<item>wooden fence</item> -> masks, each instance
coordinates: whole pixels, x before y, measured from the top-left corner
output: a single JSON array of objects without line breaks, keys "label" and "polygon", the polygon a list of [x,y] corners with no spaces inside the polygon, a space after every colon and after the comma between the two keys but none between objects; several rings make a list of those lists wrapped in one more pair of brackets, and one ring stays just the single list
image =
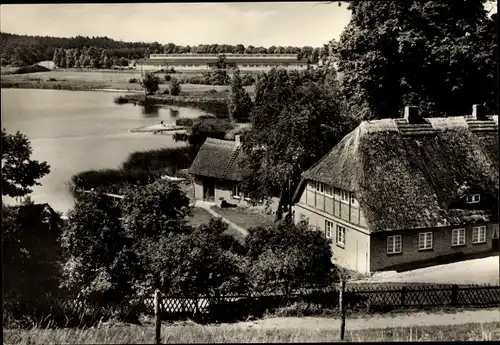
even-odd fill
[{"label": "wooden fence", "polygon": [[[347,310],[367,309],[372,310],[385,310],[420,307],[491,307],[500,305],[500,287],[487,285],[422,285],[409,284],[405,286],[384,283],[363,285],[353,284],[348,284],[345,289],[343,300]],[[164,318],[174,318],[184,316],[191,316],[196,313],[207,314],[219,312],[231,313],[246,312],[251,315],[253,311],[280,308],[298,302],[317,305],[323,308],[339,308],[339,289],[329,289],[302,291],[292,294],[287,301],[283,294],[257,294],[221,296],[218,298],[169,296],[164,294],[160,302],[160,309]],[[147,312],[153,314],[154,306],[153,297],[144,301]]]},{"label": "wooden fence", "polygon": [[394,308],[421,307],[435,307],[442,306],[465,307],[479,307],[500,306],[500,287],[488,285],[427,285],[389,286],[386,284],[377,285],[357,286],[350,285],[345,291],[356,296],[362,300],[364,305],[377,308],[383,307]]}]

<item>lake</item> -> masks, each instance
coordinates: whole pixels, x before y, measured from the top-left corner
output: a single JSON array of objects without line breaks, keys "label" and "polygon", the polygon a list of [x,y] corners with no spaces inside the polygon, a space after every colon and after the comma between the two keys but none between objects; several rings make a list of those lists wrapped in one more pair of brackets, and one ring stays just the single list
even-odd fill
[{"label": "lake", "polygon": [[[73,199],[66,186],[66,182],[77,172],[93,169],[118,168],[131,152],[186,145],[182,143],[176,143],[170,135],[155,135],[151,133],[129,133],[130,129],[157,124],[162,120],[166,123],[175,123],[175,119],[181,117],[195,118],[207,113],[197,109],[180,107],[155,108],[136,106],[130,104],[118,105],[112,100],[121,93],[110,92],[72,91],[32,89],[1,89],[1,106],[2,126],[9,134],[19,130],[29,138],[33,151],[32,159],[47,161],[51,168],[51,172],[39,181],[43,184],[33,187],[32,199],[37,202],[48,203],[56,210],[66,213],[73,205]],[[3,202],[11,204],[16,201],[5,197]]]}]

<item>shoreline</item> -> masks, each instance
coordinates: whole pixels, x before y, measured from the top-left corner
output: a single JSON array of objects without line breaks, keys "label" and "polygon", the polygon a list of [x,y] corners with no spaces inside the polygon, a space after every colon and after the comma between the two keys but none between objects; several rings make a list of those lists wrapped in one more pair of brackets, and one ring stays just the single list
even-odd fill
[{"label": "shoreline", "polygon": [[10,81],[6,80],[1,80],[0,89],[38,89],[55,90],[78,91],[107,92],[124,93],[118,97],[120,98],[120,104],[143,104],[146,100],[149,104],[157,106],[174,106],[193,107],[209,113],[213,114],[218,118],[228,118],[227,99],[221,97],[207,96],[184,95],[180,96],[160,95],[145,96],[143,90],[137,90],[110,88],[105,84],[94,82],[70,82],[31,80]]}]

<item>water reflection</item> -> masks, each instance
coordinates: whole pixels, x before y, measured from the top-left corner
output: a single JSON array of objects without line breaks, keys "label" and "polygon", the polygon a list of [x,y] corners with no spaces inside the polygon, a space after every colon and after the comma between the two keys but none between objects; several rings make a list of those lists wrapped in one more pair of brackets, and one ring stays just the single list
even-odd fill
[{"label": "water reflection", "polygon": [[155,105],[149,104],[144,104],[142,107],[141,111],[144,116],[145,114],[145,117],[158,117],[159,115],[159,107]]}]

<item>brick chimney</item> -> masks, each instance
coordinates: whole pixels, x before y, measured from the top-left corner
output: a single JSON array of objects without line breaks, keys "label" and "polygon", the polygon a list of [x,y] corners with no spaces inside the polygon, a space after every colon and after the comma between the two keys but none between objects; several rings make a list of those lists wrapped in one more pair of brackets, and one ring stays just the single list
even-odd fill
[{"label": "brick chimney", "polygon": [[235,141],[236,145],[240,146],[241,144],[241,135],[235,135]]},{"label": "brick chimney", "polygon": [[411,124],[420,123],[422,119],[421,118],[419,114],[418,108],[415,106],[406,106],[404,110],[404,119],[405,119]]},{"label": "brick chimney", "polygon": [[472,113],[472,118],[478,120],[486,120],[486,111],[483,105],[479,104],[473,104]]}]

